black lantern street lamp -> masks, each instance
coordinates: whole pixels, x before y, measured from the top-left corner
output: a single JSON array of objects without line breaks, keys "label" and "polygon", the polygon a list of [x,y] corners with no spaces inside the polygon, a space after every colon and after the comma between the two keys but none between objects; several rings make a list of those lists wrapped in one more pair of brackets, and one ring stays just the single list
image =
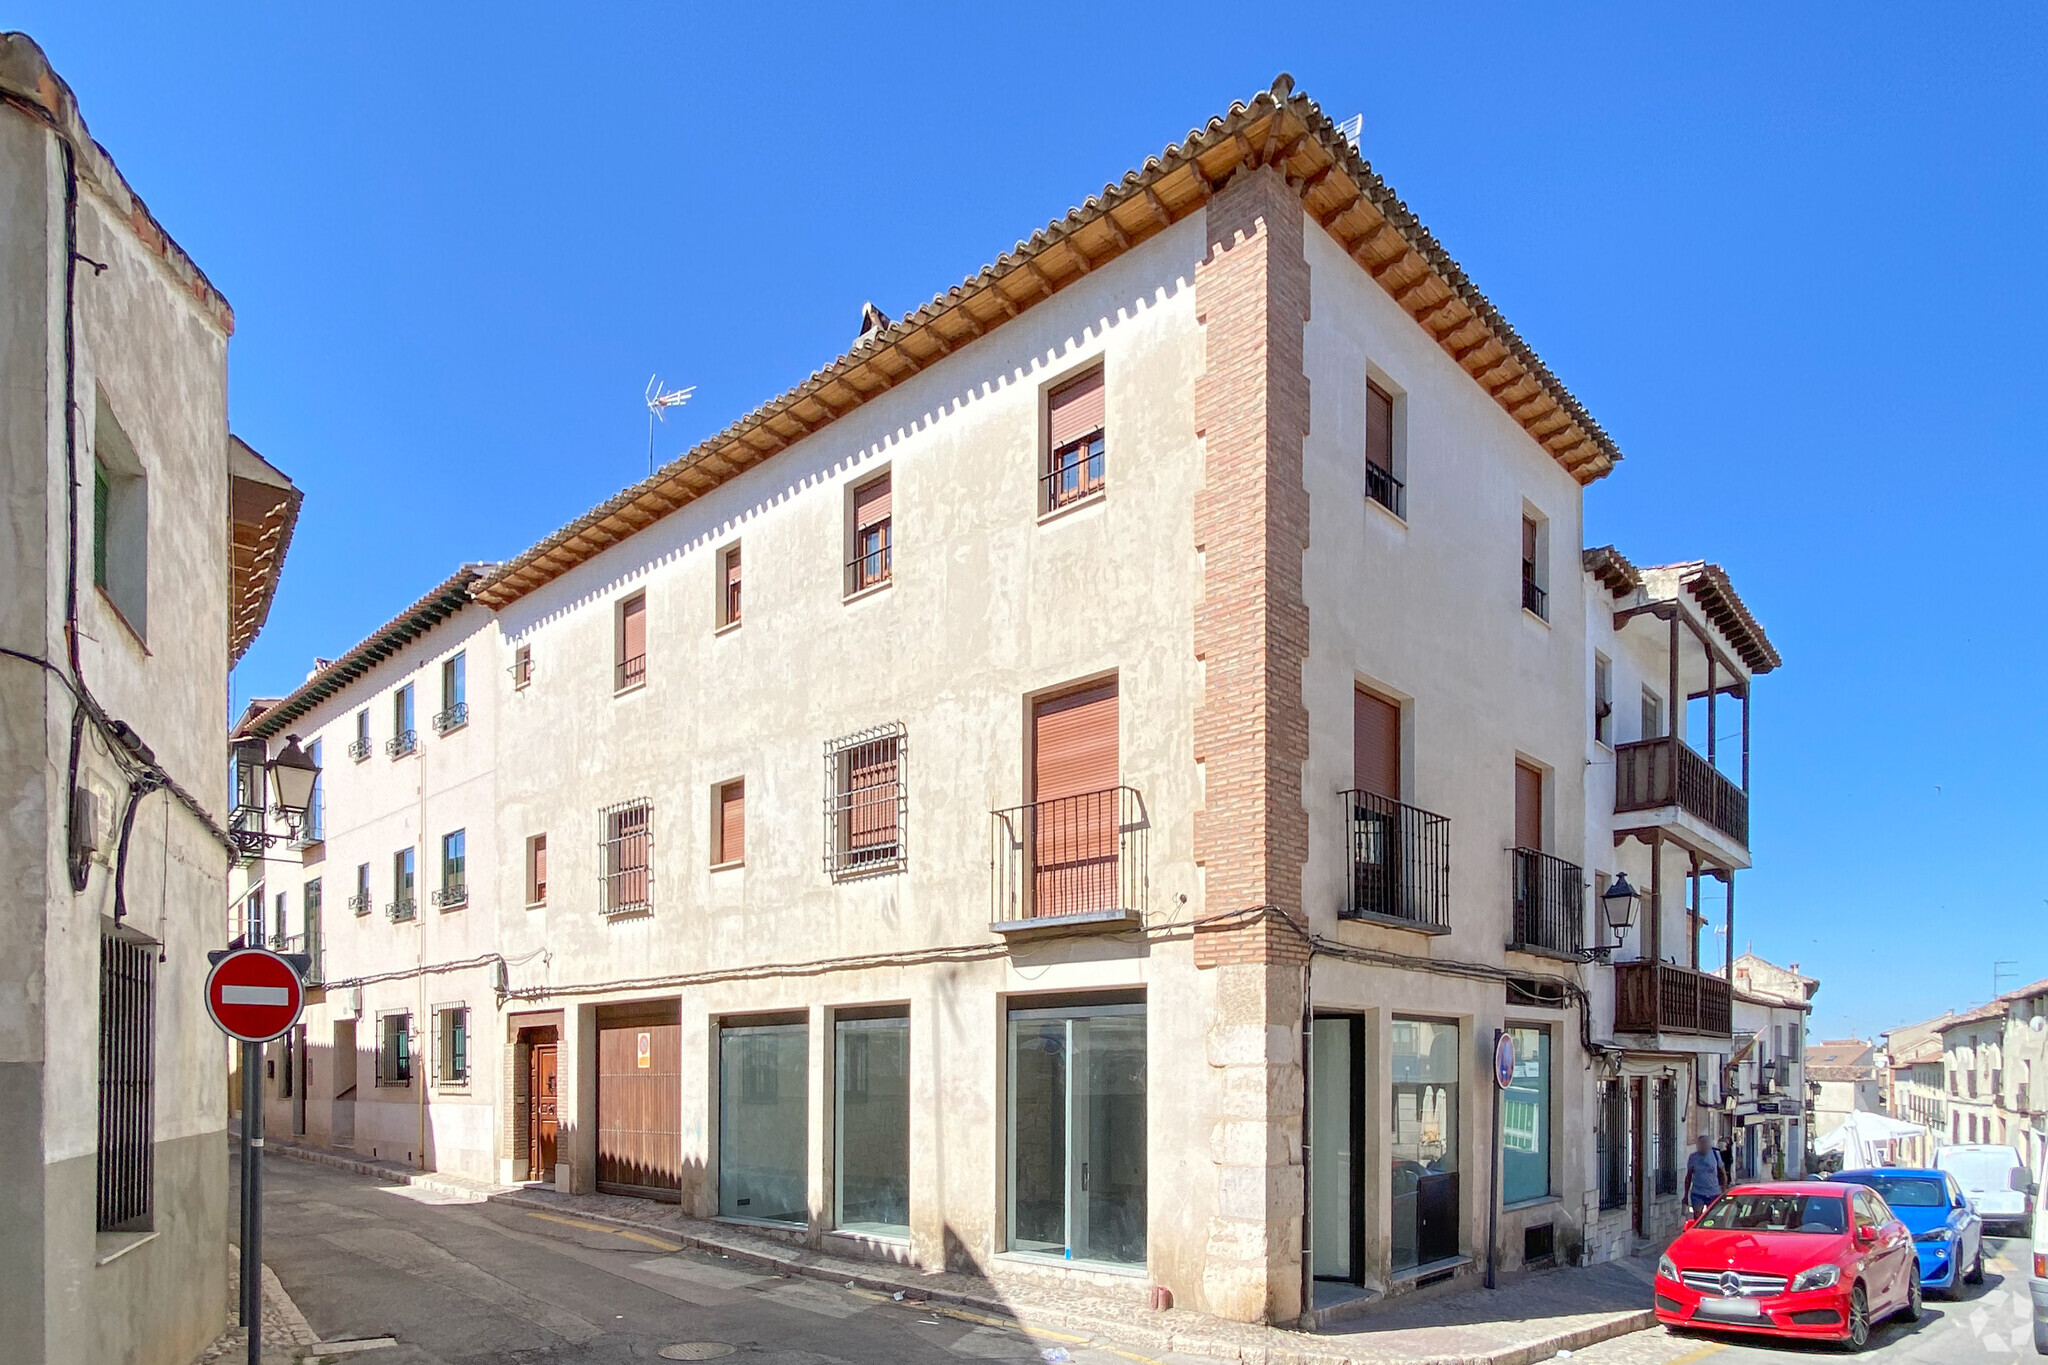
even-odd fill
[{"label": "black lantern street lamp", "polygon": [[1600,897],[1602,915],[1607,927],[1613,931],[1615,942],[1610,945],[1602,944],[1582,951],[1579,956],[1588,961],[1609,962],[1614,950],[1620,946],[1627,932],[1633,924],[1640,894],[1629,882],[1625,873],[1619,873]]},{"label": "black lantern street lamp", "polygon": [[[260,740],[237,745],[238,811],[254,811],[258,817],[254,822],[237,821],[229,834],[245,856],[255,857],[281,840],[294,839],[308,817],[320,768],[302,748],[296,735],[288,735],[286,744],[273,759],[263,760]],[[273,811],[284,819],[288,829],[282,834],[265,832],[260,826],[266,776]]]}]

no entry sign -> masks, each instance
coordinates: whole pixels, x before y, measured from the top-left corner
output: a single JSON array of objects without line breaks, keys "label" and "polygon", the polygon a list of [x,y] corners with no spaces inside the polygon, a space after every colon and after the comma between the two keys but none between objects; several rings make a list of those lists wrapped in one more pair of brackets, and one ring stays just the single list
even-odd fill
[{"label": "no entry sign", "polygon": [[229,1036],[248,1043],[265,1043],[286,1033],[299,1019],[303,1005],[303,987],[297,971],[283,956],[264,948],[243,948],[222,956],[212,967],[206,983],[206,1006],[216,1024]]}]

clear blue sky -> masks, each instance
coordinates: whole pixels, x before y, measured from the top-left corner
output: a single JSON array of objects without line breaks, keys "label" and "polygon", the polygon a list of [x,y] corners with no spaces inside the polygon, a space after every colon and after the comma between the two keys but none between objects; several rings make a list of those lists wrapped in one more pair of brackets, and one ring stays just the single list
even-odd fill
[{"label": "clear blue sky", "polygon": [[238,309],[231,368],[233,427],[295,477],[308,497],[275,612],[235,679],[235,701],[295,685],[314,656],[343,650],[465,559],[505,558],[644,473],[646,378],[696,384],[697,398],[660,433],[665,458],[797,381],[846,347],[865,298],[900,316],[1284,69],[1336,118],[1364,112],[1364,150],[1629,455],[1588,497],[1588,534],[1646,562],[1704,556],[1723,563],[1788,660],[1756,688],[1754,869],[1739,883],[1737,938],[1822,978],[1816,1029],[1868,1031],[1988,997],[1994,958],[2015,959],[2019,982],[2048,976],[2048,727],[2044,727],[2043,469],[2048,9],[1974,6],[1540,7],[1003,7],[815,6],[222,6],[173,20],[159,5],[31,1],[6,19],[41,41],[131,182]]}]

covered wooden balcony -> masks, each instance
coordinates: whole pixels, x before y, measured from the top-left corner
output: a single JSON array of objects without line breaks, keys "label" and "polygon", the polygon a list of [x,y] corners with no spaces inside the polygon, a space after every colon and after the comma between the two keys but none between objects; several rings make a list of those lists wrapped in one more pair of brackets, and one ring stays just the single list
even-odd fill
[{"label": "covered wooden balcony", "polygon": [[1747,792],[1676,736],[1666,736],[1616,745],[1615,812],[1621,814],[1673,807],[1694,817],[1741,846],[1748,846],[1749,804]]},{"label": "covered wooden balcony", "polygon": [[1730,984],[1724,979],[1670,963],[1640,961],[1615,964],[1615,1027],[1616,1032],[1647,1034],[1675,1033],[1720,1038],[1732,1037],[1732,1002]]}]

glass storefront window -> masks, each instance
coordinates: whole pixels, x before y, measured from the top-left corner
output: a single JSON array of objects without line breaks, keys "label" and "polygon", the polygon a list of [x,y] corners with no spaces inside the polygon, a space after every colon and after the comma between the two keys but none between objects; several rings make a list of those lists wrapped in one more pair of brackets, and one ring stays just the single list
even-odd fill
[{"label": "glass storefront window", "polygon": [[720,1031],[719,1209],[722,1216],[804,1225],[808,1223],[807,1138],[808,1028],[802,1023],[725,1027]]},{"label": "glass storefront window", "polygon": [[1146,1258],[1147,1149],[1145,1013],[1142,1003],[1012,1010],[1009,1016],[1009,1188],[1011,1249],[1082,1260],[1142,1266]]},{"label": "glass storefront window", "polygon": [[1359,1279],[1358,1239],[1362,1231],[1358,1183],[1361,1116],[1356,1079],[1362,1040],[1362,1019],[1355,1017],[1318,1017],[1313,1021],[1311,1066],[1313,1091],[1311,1101],[1311,1234],[1313,1238],[1313,1273],[1316,1278],[1356,1283]]},{"label": "glass storefront window", "polygon": [[1391,1265],[1397,1271],[1457,1256],[1460,1227],[1458,1164],[1460,1047],[1457,1024],[1396,1017],[1392,1022],[1392,1075],[1389,1111],[1391,1125],[1392,1207]]},{"label": "glass storefront window", "polygon": [[1513,1083],[1502,1093],[1502,1199],[1507,1205],[1550,1195],[1551,1112],[1550,1038],[1547,1029],[1511,1026],[1508,1030],[1514,1043],[1516,1057]]},{"label": "glass storefront window", "polygon": [[835,1227],[845,1230],[900,1237],[908,1236],[909,1018],[901,1017],[841,1019],[835,1023]]}]

